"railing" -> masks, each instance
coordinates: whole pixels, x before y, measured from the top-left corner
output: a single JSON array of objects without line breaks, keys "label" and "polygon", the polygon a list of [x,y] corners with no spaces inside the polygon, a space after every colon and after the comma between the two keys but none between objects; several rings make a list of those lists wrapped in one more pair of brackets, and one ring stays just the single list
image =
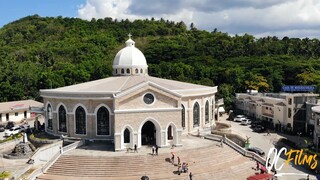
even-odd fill
[{"label": "railing", "polygon": [[32,180],[36,179],[36,177],[44,173],[61,155],[59,151],[58,153],[57,153],[53,156],[51,160],[47,161],[46,164],[45,164],[40,168],[39,168],[30,175],[28,179]]},{"label": "railing", "polygon": [[[59,151],[48,161],[40,168],[39,168],[32,173],[29,177],[28,179],[34,180],[38,176],[42,174],[48,170],[58,159],[62,154],[74,149],[78,147],[83,145],[84,143],[83,139],[82,141],[78,141],[71,144],[65,147],[64,147]],[[33,156],[33,157],[38,155],[38,153],[35,153]]]},{"label": "railing", "polygon": [[210,134],[210,135],[205,136],[204,138],[216,141],[221,141],[222,138],[224,143],[232,148],[241,154],[246,157],[249,157],[257,161],[261,164],[265,166],[266,161],[265,160],[264,158],[260,156],[253,152],[248,151],[237,144],[231,140],[224,136]]},{"label": "railing", "polygon": [[78,147],[83,145],[84,143],[83,139],[82,141],[78,141],[68,145],[68,146],[63,147],[63,153],[65,153],[69,151],[77,148]]}]

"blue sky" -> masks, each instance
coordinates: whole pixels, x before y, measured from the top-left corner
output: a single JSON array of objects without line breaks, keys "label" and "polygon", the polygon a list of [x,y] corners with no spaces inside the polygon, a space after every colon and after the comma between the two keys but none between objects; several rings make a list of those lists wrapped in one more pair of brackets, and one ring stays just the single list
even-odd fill
[{"label": "blue sky", "polygon": [[60,15],[66,17],[78,17],[78,12],[77,12],[79,4],[85,3],[85,0],[63,0],[65,1],[57,0],[5,0],[1,1],[0,12],[0,27],[11,22],[19,19],[26,16],[31,15],[37,14],[41,16],[51,16],[55,17]]},{"label": "blue sky", "polygon": [[162,18],[175,21],[183,21],[188,25],[193,22],[198,29],[212,31],[216,28],[220,31],[233,35],[237,34],[240,35],[247,33],[257,37],[274,36],[281,38],[285,36],[302,38],[306,37],[311,38],[320,38],[320,0],[3,0],[0,7],[0,27],[13,21],[29,15],[37,14],[41,16],[50,16],[55,17],[59,16],[68,17],[77,17],[82,19],[91,20],[91,18],[97,18],[111,17],[115,19],[127,19],[131,20],[138,19],[144,19],[154,17],[156,20]]}]

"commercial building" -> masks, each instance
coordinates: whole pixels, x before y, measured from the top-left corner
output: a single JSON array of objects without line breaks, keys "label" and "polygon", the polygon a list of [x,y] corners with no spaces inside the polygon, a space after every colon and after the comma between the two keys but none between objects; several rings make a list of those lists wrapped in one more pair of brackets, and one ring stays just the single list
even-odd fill
[{"label": "commercial building", "polygon": [[36,114],[31,113],[31,108],[43,108],[43,103],[38,102],[33,100],[21,100],[23,101],[18,101],[4,102],[0,103],[0,123],[6,123],[7,121],[20,122],[23,120],[30,118],[31,118]]},{"label": "commercial building", "polygon": [[307,113],[311,115],[311,111],[306,109],[311,108],[311,104],[317,104],[317,100],[318,94],[306,93],[260,93],[256,92],[248,91],[248,93],[237,93],[235,102],[236,108],[246,115],[250,116],[254,118],[259,119],[266,121],[275,127],[279,130],[284,131],[290,131],[294,133],[308,133],[313,131],[314,127],[314,123],[308,118]]}]

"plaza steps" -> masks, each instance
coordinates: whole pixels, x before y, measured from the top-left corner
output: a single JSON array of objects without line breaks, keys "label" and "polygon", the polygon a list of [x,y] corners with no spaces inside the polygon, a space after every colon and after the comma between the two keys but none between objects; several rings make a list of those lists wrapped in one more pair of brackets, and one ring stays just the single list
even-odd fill
[{"label": "plaza steps", "polygon": [[[98,179],[96,180],[109,179],[117,180],[124,179],[139,179],[146,174],[151,179],[188,179],[188,174],[183,172],[180,176],[176,174],[177,166],[172,165],[169,161],[171,157],[171,153],[159,154],[159,156],[144,155],[138,154],[135,156],[95,156],[63,155],[42,175],[36,179],[46,180],[61,179],[67,180],[72,179]],[[239,154],[227,146],[223,147],[223,148],[211,145],[206,147],[185,150],[176,152],[176,157],[179,156],[182,162],[189,162],[189,169],[194,175],[194,179],[245,179],[249,176],[254,174],[254,170],[251,168],[255,166],[255,162],[248,159]]]}]

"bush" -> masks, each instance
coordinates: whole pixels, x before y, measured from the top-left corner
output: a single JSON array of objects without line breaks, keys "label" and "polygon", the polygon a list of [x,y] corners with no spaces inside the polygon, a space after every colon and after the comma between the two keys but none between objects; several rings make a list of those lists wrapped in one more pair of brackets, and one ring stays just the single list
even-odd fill
[{"label": "bush", "polygon": [[2,179],[9,178],[11,175],[12,174],[8,171],[2,171],[4,172],[0,173],[0,179]]}]

